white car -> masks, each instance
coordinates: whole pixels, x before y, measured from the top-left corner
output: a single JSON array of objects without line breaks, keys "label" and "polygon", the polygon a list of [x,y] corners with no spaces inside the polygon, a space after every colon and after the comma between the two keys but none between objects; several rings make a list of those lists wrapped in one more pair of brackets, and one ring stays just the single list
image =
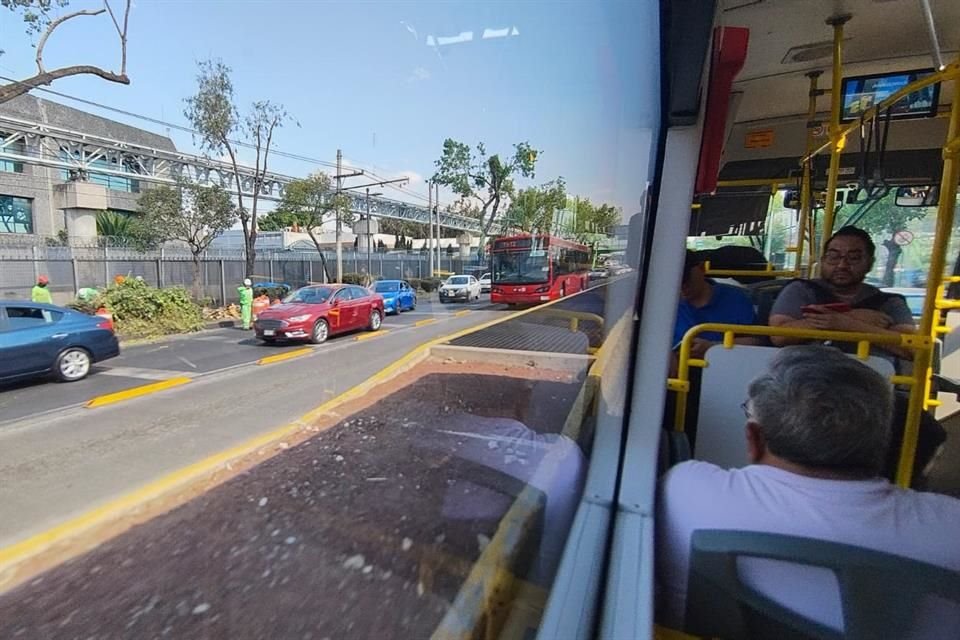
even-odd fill
[{"label": "white car", "polygon": [[492,277],[490,273],[486,273],[481,276],[479,280],[481,287],[481,293],[490,293],[492,286]]},{"label": "white car", "polygon": [[479,299],[481,294],[481,286],[480,282],[476,277],[469,275],[452,275],[443,283],[439,289],[439,294],[440,302],[443,303],[454,301],[462,301],[467,302]]}]

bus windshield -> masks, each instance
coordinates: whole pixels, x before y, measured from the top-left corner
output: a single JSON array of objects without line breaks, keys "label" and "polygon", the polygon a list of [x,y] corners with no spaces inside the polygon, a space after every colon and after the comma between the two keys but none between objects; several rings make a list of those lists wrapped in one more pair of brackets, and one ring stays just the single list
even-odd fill
[{"label": "bus windshield", "polygon": [[528,252],[493,253],[493,273],[492,282],[502,284],[515,284],[547,282],[549,278],[549,264],[546,254],[535,256]]}]

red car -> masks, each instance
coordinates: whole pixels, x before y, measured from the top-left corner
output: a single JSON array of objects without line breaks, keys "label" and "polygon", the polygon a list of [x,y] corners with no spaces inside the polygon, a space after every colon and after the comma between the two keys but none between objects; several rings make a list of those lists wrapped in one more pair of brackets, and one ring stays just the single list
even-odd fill
[{"label": "red car", "polygon": [[282,340],[307,340],[314,344],[323,343],[331,335],[361,329],[376,331],[380,329],[384,315],[384,300],[380,295],[358,286],[333,284],[303,287],[293,292],[283,300],[282,304],[271,307],[259,314],[254,326],[257,338],[267,343]]}]

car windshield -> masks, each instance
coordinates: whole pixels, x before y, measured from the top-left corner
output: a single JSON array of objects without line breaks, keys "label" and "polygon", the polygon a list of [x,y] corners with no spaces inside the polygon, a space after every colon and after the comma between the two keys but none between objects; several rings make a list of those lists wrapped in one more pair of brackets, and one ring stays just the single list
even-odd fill
[{"label": "car windshield", "polygon": [[546,255],[531,256],[529,252],[498,252],[493,255],[493,282],[504,284],[517,283],[517,284],[547,282],[549,273],[548,261]]},{"label": "car windshield", "polygon": [[333,293],[333,289],[328,287],[306,287],[297,290],[286,297],[282,302],[287,303],[322,304],[328,300]]},{"label": "car windshield", "polygon": [[448,279],[447,284],[452,285],[465,285],[469,283],[469,278],[465,276],[456,276]]},{"label": "car windshield", "polygon": [[376,282],[374,290],[379,293],[394,292],[399,291],[401,285],[397,282]]}]

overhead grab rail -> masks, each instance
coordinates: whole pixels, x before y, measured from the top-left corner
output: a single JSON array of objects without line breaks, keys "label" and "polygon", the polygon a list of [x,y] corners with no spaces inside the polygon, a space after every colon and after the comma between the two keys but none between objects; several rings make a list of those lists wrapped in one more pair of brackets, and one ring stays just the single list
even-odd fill
[{"label": "overhead grab rail", "polygon": [[[681,341],[677,377],[667,378],[667,389],[677,393],[674,420],[674,431],[683,432],[685,427],[687,403],[690,390],[690,367],[704,368],[708,366],[708,361],[690,356],[694,339],[703,332],[714,332],[723,334],[722,346],[727,349],[735,348],[735,336],[779,336],[813,340],[857,343],[857,358],[864,360],[870,355],[871,346],[885,345],[905,348],[915,351],[913,376],[895,375],[890,378],[891,383],[909,387],[909,402],[904,435],[897,471],[897,484],[908,488],[911,480],[918,436],[921,411],[933,406],[937,401],[930,398],[930,382],[931,374],[929,367],[934,341],[931,335],[922,333],[912,334],[889,334],[812,330],[783,327],[708,323],[695,326],[688,330]],[[922,361],[926,353],[926,364]]]}]

